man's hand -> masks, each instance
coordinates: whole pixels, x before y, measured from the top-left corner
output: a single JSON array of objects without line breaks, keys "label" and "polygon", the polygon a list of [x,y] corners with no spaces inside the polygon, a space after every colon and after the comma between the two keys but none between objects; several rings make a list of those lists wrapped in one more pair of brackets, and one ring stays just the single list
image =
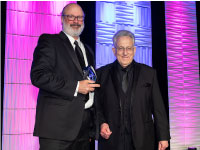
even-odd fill
[{"label": "man's hand", "polygon": [[102,125],[101,123],[101,132],[100,133],[103,138],[108,139],[109,139],[109,138],[112,133],[110,130],[109,125],[107,123],[103,123]]},{"label": "man's hand", "polygon": [[95,84],[95,81],[89,80],[81,80],[83,81],[79,81],[79,85],[78,92],[82,94],[88,94],[90,92],[94,91],[96,87],[100,87],[100,84]]},{"label": "man's hand", "polygon": [[165,150],[168,146],[168,141],[159,141],[158,150]]}]

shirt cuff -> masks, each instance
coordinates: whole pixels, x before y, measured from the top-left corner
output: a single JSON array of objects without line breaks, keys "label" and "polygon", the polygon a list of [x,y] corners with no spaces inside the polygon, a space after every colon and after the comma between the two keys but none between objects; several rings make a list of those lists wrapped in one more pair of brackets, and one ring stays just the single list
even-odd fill
[{"label": "shirt cuff", "polygon": [[76,98],[78,94],[79,82],[78,80],[76,88],[74,95]]}]

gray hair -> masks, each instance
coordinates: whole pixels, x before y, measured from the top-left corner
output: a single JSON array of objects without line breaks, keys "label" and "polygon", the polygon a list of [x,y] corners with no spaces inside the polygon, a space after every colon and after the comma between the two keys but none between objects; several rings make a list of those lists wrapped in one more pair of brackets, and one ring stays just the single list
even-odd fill
[{"label": "gray hair", "polygon": [[115,32],[115,36],[114,34],[112,41],[113,39],[113,43],[116,48],[117,44],[117,40],[119,37],[126,36],[131,37],[129,38],[133,39],[133,43],[135,43],[135,37],[133,33],[127,30],[119,30],[116,34]]}]

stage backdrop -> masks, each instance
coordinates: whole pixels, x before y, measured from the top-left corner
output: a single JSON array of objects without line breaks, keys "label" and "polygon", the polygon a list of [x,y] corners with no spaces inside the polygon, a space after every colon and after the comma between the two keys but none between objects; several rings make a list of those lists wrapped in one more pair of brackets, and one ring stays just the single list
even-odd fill
[{"label": "stage backdrop", "polygon": [[[32,86],[30,80],[30,70],[34,48],[37,44],[38,36],[43,33],[58,33],[61,29],[60,13],[62,9],[68,2],[35,2],[20,2],[8,1],[7,6],[6,39],[4,88],[2,145],[3,150],[38,150],[38,139],[32,136],[35,118],[35,111],[38,89]],[[170,109],[171,142],[172,150],[184,150],[189,146],[199,146],[200,141],[200,128],[199,124],[200,120],[200,102],[199,98],[200,96],[198,55],[197,44],[196,23],[195,2],[166,2],[166,24],[167,44],[168,66]],[[151,13],[150,2],[130,2],[132,1],[102,2],[98,1],[96,4],[96,58],[97,68],[101,66],[114,61],[115,59],[112,53],[112,37],[115,32],[120,29],[127,29],[135,33],[136,39],[136,61],[152,66],[151,27]]]},{"label": "stage backdrop", "polygon": [[31,85],[30,76],[30,71],[34,49],[36,46],[39,35],[43,33],[57,33],[61,31],[61,21],[60,14],[63,8],[66,4],[71,2],[58,2],[50,1],[52,2],[26,1],[20,2],[9,1],[7,4],[6,33],[5,65],[4,93],[3,110],[3,121],[2,142],[2,146],[3,150],[38,150],[38,139],[32,135],[34,126],[37,96],[38,89]]},{"label": "stage backdrop", "polygon": [[136,51],[135,60],[138,62],[144,63],[150,66],[152,65],[152,53],[151,30],[151,11],[150,2],[138,1],[134,1],[136,2],[130,1],[102,2],[98,1],[100,2],[96,2],[96,64],[97,68],[112,62],[115,60],[115,56],[113,55],[112,48],[113,47],[112,40],[113,35],[119,30],[125,29],[129,30],[135,34],[136,42],[135,40]]},{"label": "stage backdrop", "polygon": [[196,11],[196,7],[195,2],[187,2],[178,1],[174,2],[165,2],[166,29],[167,49],[168,76],[169,94],[169,113],[170,118],[171,146],[171,150],[186,150],[187,148],[192,146],[200,148],[200,103],[199,64],[198,51],[197,30]]},{"label": "stage backdrop", "polygon": [[[2,37],[1,36],[1,20],[0,23],[0,58],[2,59],[1,52],[2,47],[1,44]],[[2,67],[1,64],[1,62],[2,60],[0,62],[0,71],[1,69],[0,78],[0,84],[2,89],[2,79],[1,75],[2,71],[3,71],[1,67]],[[2,107],[0,107],[0,120],[2,120],[1,116],[3,115],[1,114],[2,110],[1,111]],[[0,21],[1,19],[1,6],[2,6],[0,1]],[[0,97],[2,98],[2,90],[0,90]],[[2,106],[2,100],[0,102],[0,106]],[[0,141],[0,146],[2,144]],[[0,132],[1,134],[1,130]],[[1,125],[2,125],[2,124],[1,123]],[[1,126],[0,125],[0,127],[1,127]]]}]

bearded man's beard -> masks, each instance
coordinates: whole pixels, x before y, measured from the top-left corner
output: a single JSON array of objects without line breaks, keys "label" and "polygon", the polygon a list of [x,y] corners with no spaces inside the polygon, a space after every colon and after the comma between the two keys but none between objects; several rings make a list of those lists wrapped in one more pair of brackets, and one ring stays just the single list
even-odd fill
[{"label": "bearded man's beard", "polygon": [[[73,37],[77,37],[80,36],[84,28],[84,23],[81,25],[76,23],[72,24],[69,24],[63,23],[63,28],[64,32],[65,32],[71,36]],[[73,26],[80,27],[78,29],[74,29],[72,28]]]}]

